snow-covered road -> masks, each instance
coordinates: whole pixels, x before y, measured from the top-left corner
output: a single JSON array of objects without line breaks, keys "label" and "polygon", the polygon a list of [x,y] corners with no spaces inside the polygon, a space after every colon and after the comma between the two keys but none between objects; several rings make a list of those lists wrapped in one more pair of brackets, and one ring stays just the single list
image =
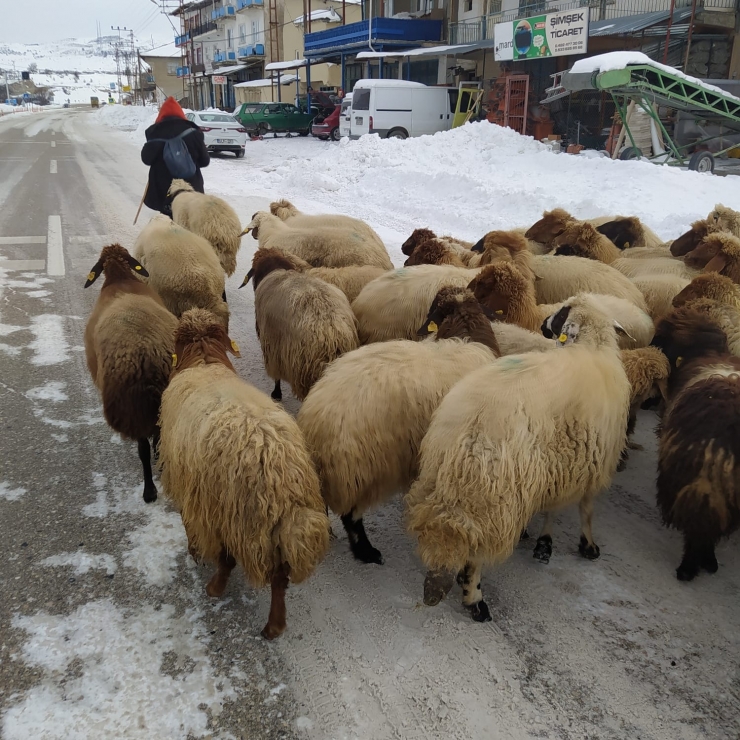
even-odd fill
[{"label": "snow-covered road", "polygon": [[[718,548],[719,572],[687,584],[675,580],[681,538],[661,527],[654,502],[655,450],[653,414],[642,412],[636,440],[644,445],[597,503],[593,530],[603,556],[593,563],[577,556],[578,513],[566,510],[556,520],[554,557],[546,566],[532,559],[533,540],[522,542],[508,562],[482,579],[494,622],[476,625],[459,604],[459,591],[433,609],[421,604],[423,569],[403,528],[399,501],[365,518],[370,538],[384,555],[384,566],[366,566],[352,560],[338,519],[331,551],[313,578],[288,592],[288,632],[273,644],[258,638],[270,597],[249,587],[237,570],[222,601],[210,601],[203,591],[209,570],[196,568],[187,556],[181,524],[163,500],[146,507],[141,501],[141,473],[135,449],[111,437],[86,371],[80,338],[97,289],[82,292],[82,284],[102,245],[114,240],[130,248],[138,229],[131,224],[147,174],[138,157],[145,120],[130,122],[128,132],[102,126],[98,113],[62,112],[0,124],[0,258],[41,262],[48,254],[48,216],[61,216],[66,276],[46,276],[46,266],[8,272],[0,278],[0,418],[3,428],[0,480],[0,586],[0,707],[5,738],[313,738],[317,740],[594,738],[598,739],[691,740],[740,737],[740,546],[736,538]],[[245,159],[215,158],[204,173],[206,188],[228,197],[244,223],[273,199],[285,196],[307,211],[332,210],[365,218],[377,229],[400,264],[400,244],[417,225],[476,239],[491,228],[525,225],[556,204],[583,216],[617,212],[638,215],[668,239],[720,201],[740,209],[740,179],[702,176],[639,163],[614,163],[547,153],[535,143],[486,124],[432,139],[331,144],[297,137],[249,143]],[[227,284],[234,337],[243,349],[236,368],[243,377],[269,393],[254,333],[252,289],[237,291],[256,245],[245,238],[237,272]],[[299,404],[286,394],[286,407],[294,413]]]}]

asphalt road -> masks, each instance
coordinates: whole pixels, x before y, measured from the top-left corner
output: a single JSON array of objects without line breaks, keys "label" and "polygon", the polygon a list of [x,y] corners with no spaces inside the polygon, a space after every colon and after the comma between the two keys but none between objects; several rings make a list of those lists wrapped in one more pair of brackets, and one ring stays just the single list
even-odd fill
[{"label": "asphalt road", "polygon": [[[365,740],[507,738],[690,740],[740,737],[740,550],[737,537],[718,548],[719,572],[682,585],[673,575],[680,558],[680,537],[661,528],[654,502],[655,450],[653,414],[641,414],[636,439],[644,445],[597,503],[593,529],[603,557],[592,563],[577,557],[578,513],[568,510],[556,518],[554,556],[546,567],[531,558],[532,541],[521,543],[508,563],[483,577],[483,588],[494,622],[474,625],[459,603],[459,590],[433,610],[421,605],[422,569],[404,532],[399,502],[367,517],[368,534],[386,558],[382,568],[353,562],[340,525],[330,554],[312,579],[288,592],[288,631],[271,644],[258,637],[269,607],[269,593],[252,590],[236,570],[223,600],[210,601],[203,590],[210,573],[188,559],[182,525],[163,499],[144,506],[140,465],[134,445],[121,442],[103,422],[99,400],[87,373],[81,339],[98,287],[81,288],[103,245],[116,240],[131,248],[137,229],[131,224],[146,176],[135,143],[96,127],[88,112],[67,110],[0,120],[0,302],[0,724],[4,738],[352,738]],[[227,285],[234,337],[242,349],[239,374],[265,391],[270,391],[255,338],[251,289],[236,292],[255,244],[245,239],[239,269]],[[269,202],[258,193],[234,192],[231,200],[244,222]],[[251,164],[245,160],[213,160],[220,175]],[[294,413],[298,403],[286,396],[286,408]]]}]

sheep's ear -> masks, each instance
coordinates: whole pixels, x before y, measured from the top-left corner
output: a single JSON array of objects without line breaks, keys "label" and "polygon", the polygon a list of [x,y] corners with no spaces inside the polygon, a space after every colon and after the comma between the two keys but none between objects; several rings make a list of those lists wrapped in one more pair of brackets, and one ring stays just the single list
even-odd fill
[{"label": "sheep's ear", "polygon": [[704,272],[720,272],[726,267],[727,263],[727,256],[720,252],[707,263],[704,269]]},{"label": "sheep's ear", "polygon": [[141,275],[145,277],[149,277],[149,273],[136,259],[129,255],[127,258],[127,261],[132,270],[137,274]]},{"label": "sheep's ear", "polygon": [[533,273],[534,275],[534,281],[537,282],[543,280],[543,278],[542,277],[538,275]]},{"label": "sheep's ear", "polygon": [[250,233],[252,227],[247,226],[240,234],[239,237],[242,237]]},{"label": "sheep's ear", "polygon": [[603,224],[595,229],[609,239],[618,249],[626,249],[632,241],[634,241],[636,234],[634,233],[635,229],[633,223],[626,219],[617,219]]},{"label": "sheep's ear", "polygon": [[100,259],[93,267],[89,273],[86,281],[83,287],[87,288],[94,283],[103,271],[103,263]]},{"label": "sheep's ear", "polygon": [[478,253],[483,253],[485,250],[485,236],[475,244],[471,247],[471,251]]},{"label": "sheep's ear", "polygon": [[240,289],[247,285],[254,274],[254,268],[251,268],[245,277],[242,283],[239,287],[239,289]]},{"label": "sheep's ear", "polygon": [[615,320],[613,322],[616,333],[619,335],[625,336],[632,340],[633,342],[636,341],[634,337],[628,333],[620,323]]},{"label": "sheep's ear", "polygon": [[233,340],[229,338],[230,345],[228,351],[230,351],[233,356],[240,358],[241,356],[239,348],[237,343]]}]

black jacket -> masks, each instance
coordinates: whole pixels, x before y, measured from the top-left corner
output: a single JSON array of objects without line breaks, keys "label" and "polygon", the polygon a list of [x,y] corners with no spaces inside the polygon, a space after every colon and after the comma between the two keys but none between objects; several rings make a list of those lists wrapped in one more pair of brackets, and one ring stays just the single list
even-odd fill
[{"label": "black jacket", "polygon": [[183,140],[186,144],[197,169],[193,177],[187,180],[196,191],[204,192],[204,184],[200,168],[208,166],[210,158],[205,145],[203,133],[195,123],[176,117],[167,117],[147,128],[145,134],[147,142],[142,149],[141,156],[142,162],[150,167],[148,189],[144,202],[146,206],[154,210],[161,211],[167,203],[167,195],[172,179],[163,159],[164,143],[150,140],[173,138],[189,128],[195,129],[195,133],[187,135]]}]

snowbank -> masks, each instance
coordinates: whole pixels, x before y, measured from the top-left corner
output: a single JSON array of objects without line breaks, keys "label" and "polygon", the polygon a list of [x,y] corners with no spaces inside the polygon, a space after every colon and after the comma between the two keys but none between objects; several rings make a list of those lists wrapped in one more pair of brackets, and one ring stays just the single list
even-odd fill
[{"label": "snowbank", "polygon": [[642,162],[628,162],[555,153],[530,137],[524,137],[511,130],[482,121],[443,133],[403,141],[367,136],[355,141],[344,140],[335,146],[314,140],[280,138],[248,143],[245,159],[238,162],[214,159],[205,174],[206,188],[232,200],[239,195],[289,199],[308,212],[342,212],[408,235],[415,227],[428,227],[438,232],[475,240],[490,229],[530,226],[544,211],[560,206],[582,219],[603,214],[637,215],[666,239],[678,236],[696,219],[705,217],[717,202],[740,203],[740,178],[711,176]]},{"label": "snowbank", "polygon": [[126,106],[114,104],[102,106],[94,115],[94,122],[126,132],[131,132],[129,139],[144,142],[144,130],[154,123],[158,113],[158,108],[153,106]]}]

